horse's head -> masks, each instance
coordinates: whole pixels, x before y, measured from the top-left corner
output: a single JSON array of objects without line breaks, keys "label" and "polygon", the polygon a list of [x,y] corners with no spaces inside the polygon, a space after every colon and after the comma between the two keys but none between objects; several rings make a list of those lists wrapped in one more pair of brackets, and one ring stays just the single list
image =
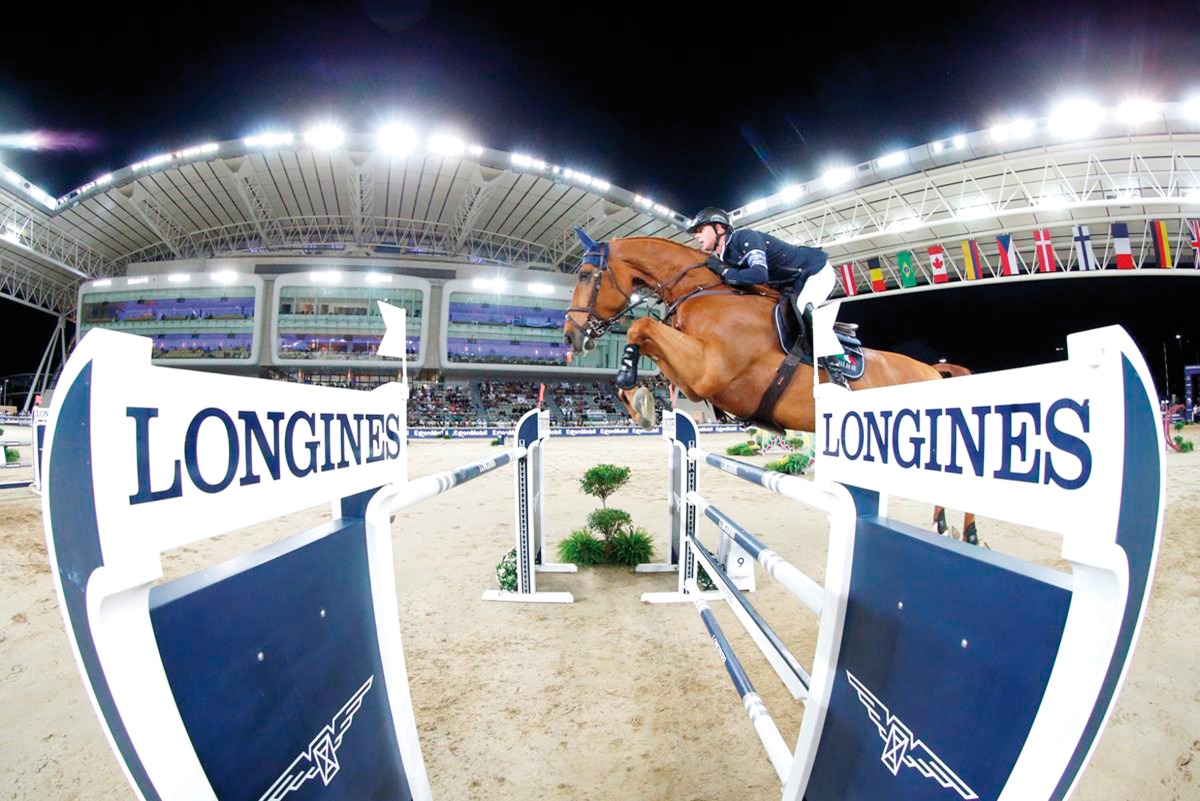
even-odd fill
[{"label": "horse's head", "polygon": [[597,243],[580,229],[575,230],[585,248],[571,304],[564,321],[564,340],[576,355],[593,348],[596,340],[631,307],[639,302],[635,297],[633,272],[609,242]]}]

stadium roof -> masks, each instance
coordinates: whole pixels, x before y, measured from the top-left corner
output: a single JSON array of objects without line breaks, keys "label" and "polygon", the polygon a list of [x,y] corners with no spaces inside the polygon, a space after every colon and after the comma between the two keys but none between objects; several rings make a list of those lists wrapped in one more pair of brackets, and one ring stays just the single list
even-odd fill
[{"label": "stadium roof", "polygon": [[[407,129],[347,136],[326,127],[300,135],[276,133],[201,145],[150,157],[56,198],[0,164],[0,295],[59,314],[72,314],[79,281],[123,273],[129,263],[202,257],[297,253],[303,254],[408,256],[569,271],[575,268],[577,226],[599,239],[640,235],[688,240],[685,216],[583,171],[438,135],[421,142]],[[787,241],[820,246],[838,263],[858,264],[877,257],[896,280],[890,256],[944,240],[1120,219],[1133,221],[1200,214],[1200,104],[1136,104],[1108,109],[1077,103],[1038,121],[1014,119],[981,132],[961,134],[853,166],[833,166],[819,178],[789,187],[732,212],[736,223],[774,233]]]},{"label": "stadium roof", "polygon": [[[1154,219],[1200,216],[1200,105],[1195,102],[1106,109],[1075,104],[1050,117],[1034,120],[1012,120],[984,131],[962,134],[852,166],[836,166],[808,183],[791,186],[730,212],[736,226],[765,231],[793,243],[822,247],[836,264],[849,264],[862,284],[868,282],[867,263],[877,258],[891,285],[899,284],[896,252],[913,251],[919,267],[928,246],[968,239],[990,242],[994,252],[996,235],[1012,232],[1017,242],[1032,241],[1033,231],[1127,221],[1136,254],[1145,252],[1148,240],[1141,223]],[[952,252],[946,253],[952,272],[964,273]],[[1072,252],[1067,248],[1060,269],[1072,269]],[[1170,234],[1182,241],[1189,234],[1182,224]],[[678,242],[687,240],[686,232],[673,235]],[[1103,226],[1098,245],[1110,232]]]},{"label": "stadium roof", "polygon": [[129,263],[217,256],[299,253],[404,256],[520,266],[545,270],[573,271],[578,245],[574,229],[581,226],[594,237],[669,236],[687,224],[684,215],[585,172],[522,155],[469,145],[448,137],[433,137],[420,148],[412,141],[397,155],[375,136],[355,135],[340,139],[327,130],[303,138],[285,133],[203,145],[156,156],[102,177],[57,199],[0,165],[0,292],[21,302],[59,312],[74,306],[74,287],[87,278],[122,274]]}]

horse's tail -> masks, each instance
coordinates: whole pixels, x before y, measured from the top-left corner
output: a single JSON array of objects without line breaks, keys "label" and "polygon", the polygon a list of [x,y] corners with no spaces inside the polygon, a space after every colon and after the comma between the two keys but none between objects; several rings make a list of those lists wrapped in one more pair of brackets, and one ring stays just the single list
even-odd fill
[{"label": "horse's tail", "polygon": [[960,365],[944,363],[930,365],[941,374],[943,378],[948,378],[972,375],[972,371]]}]

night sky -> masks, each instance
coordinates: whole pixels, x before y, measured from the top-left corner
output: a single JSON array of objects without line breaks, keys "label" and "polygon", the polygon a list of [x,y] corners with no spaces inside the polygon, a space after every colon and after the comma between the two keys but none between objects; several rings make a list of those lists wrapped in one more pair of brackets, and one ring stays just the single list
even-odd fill
[{"label": "night sky", "polygon": [[[866,4],[802,4],[793,11],[755,12],[750,4],[552,4],[548,5],[370,0],[359,3],[221,3],[136,9],[109,3],[80,8],[22,6],[21,25],[8,28],[0,56],[0,133],[43,129],[72,135],[78,150],[27,152],[0,149],[0,160],[55,195],[154,153],[279,127],[300,131],[316,120],[333,119],[349,130],[371,131],[384,119],[400,114],[424,131],[451,125],[485,146],[531,154],[599,176],[688,213],[710,203],[733,207],[820,173],[830,162],[858,163],[886,152],[986,126],[1003,115],[1043,116],[1056,101],[1081,94],[1110,106],[1135,93],[1171,102],[1200,93],[1200,18],[1193,3],[1010,2],[977,9],[962,3],[868,9]],[[1037,281],[991,293],[979,288],[881,299],[846,307],[917,357],[927,351],[989,368],[1039,360],[1062,331],[1099,322],[1123,322],[1138,331],[1152,369],[1163,341],[1200,342],[1194,314],[1200,281]],[[0,300],[0,327],[20,352],[0,355],[0,375],[35,368],[50,319]]]}]

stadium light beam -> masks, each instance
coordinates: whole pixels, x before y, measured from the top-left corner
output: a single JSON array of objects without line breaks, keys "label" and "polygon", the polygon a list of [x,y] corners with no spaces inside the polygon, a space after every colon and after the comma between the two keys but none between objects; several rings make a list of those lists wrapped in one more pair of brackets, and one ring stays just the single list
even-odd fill
[{"label": "stadium light beam", "polygon": [[803,196],[806,192],[805,186],[800,184],[793,184],[784,187],[779,194],[780,199],[785,203],[790,203],[794,202]]},{"label": "stadium light beam", "polygon": [[446,156],[458,156],[467,148],[462,139],[450,133],[443,132],[435,134],[429,138],[427,146],[430,151],[436,154]]},{"label": "stadium light beam", "polygon": [[243,138],[244,145],[249,148],[256,148],[260,147],[264,148],[291,145],[294,141],[294,134],[285,132],[273,132]]},{"label": "stadium light beam", "polygon": [[377,133],[377,141],[380,149],[393,158],[405,157],[417,147],[419,142],[416,132],[409,126],[397,123],[384,126]]},{"label": "stadium light beam", "polygon": [[316,149],[331,150],[341,146],[345,139],[345,133],[338,127],[331,124],[322,124],[309,129],[305,134],[305,142]]},{"label": "stadium light beam", "polygon": [[853,177],[853,170],[848,167],[841,167],[828,170],[822,175],[821,179],[824,185],[829,188],[836,188],[849,182]]},{"label": "stadium light beam", "polygon": [[1056,107],[1050,116],[1049,123],[1051,131],[1061,137],[1069,139],[1082,139],[1090,135],[1100,124],[1103,118],[1103,110],[1096,104],[1086,100],[1069,100]]},{"label": "stadium light beam", "polygon": [[1160,112],[1161,105],[1156,102],[1138,98],[1133,98],[1122,103],[1118,109],[1118,118],[1127,125],[1137,125],[1152,121]]}]

